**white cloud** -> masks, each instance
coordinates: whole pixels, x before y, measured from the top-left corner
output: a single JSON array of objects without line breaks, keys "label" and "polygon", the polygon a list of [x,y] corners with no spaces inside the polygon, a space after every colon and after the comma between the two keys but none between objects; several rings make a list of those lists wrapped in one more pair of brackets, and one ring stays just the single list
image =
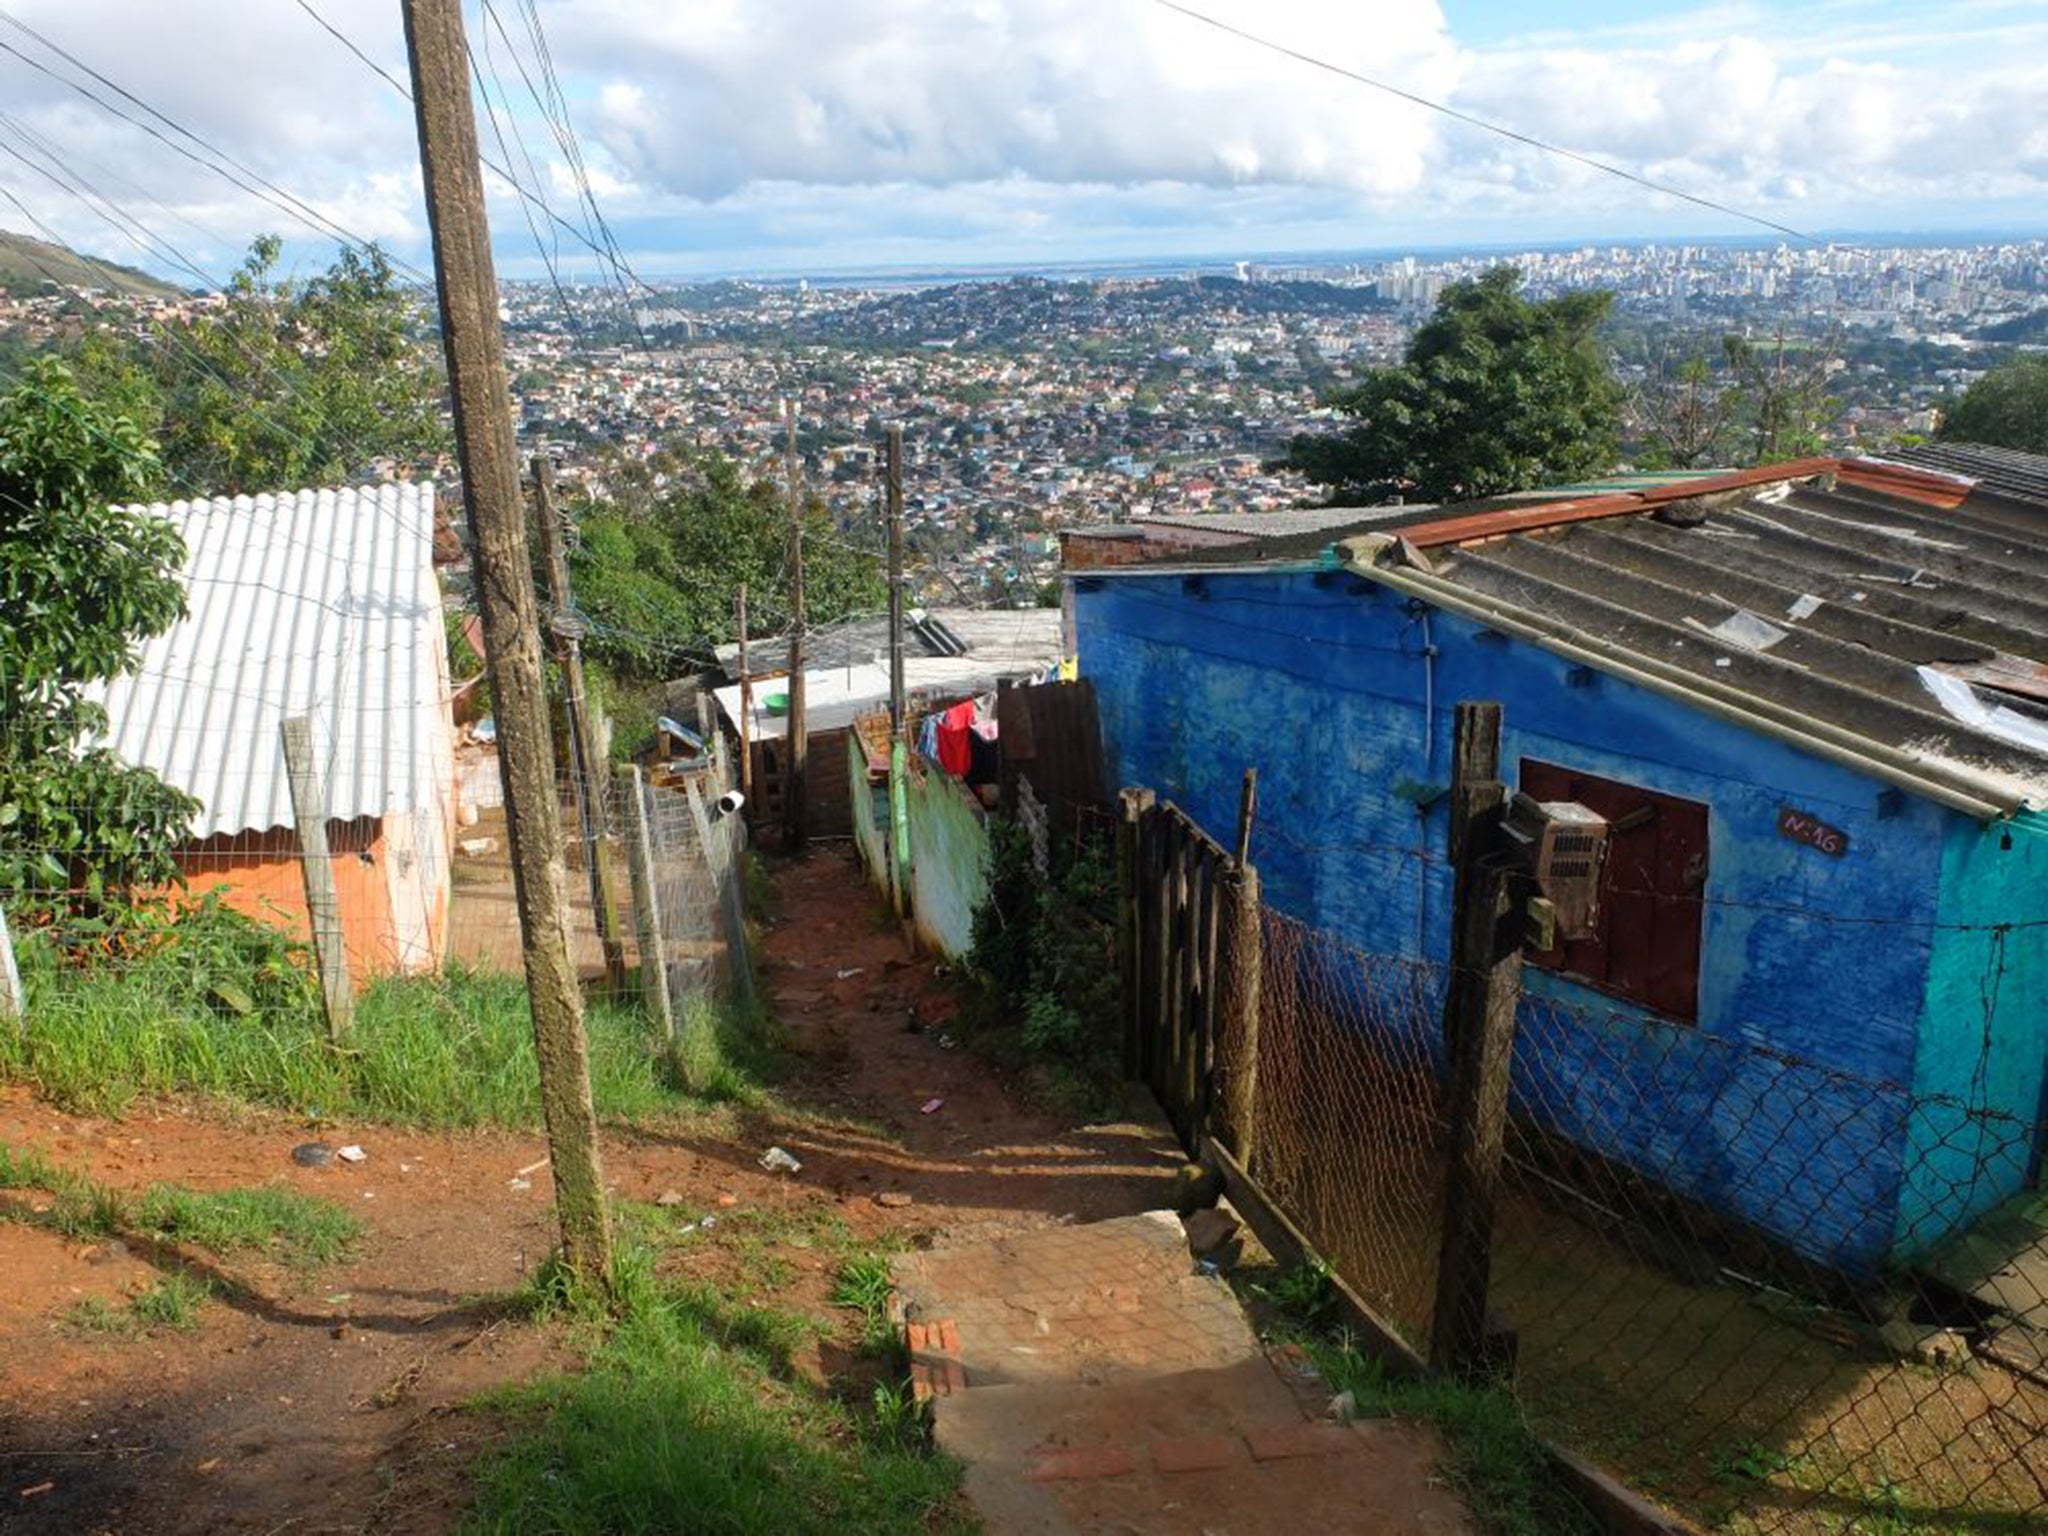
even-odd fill
[{"label": "white cloud", "polygon": [[[595,118],[607,148],[647,186],[709,201],[759,182],[955,184],[1016,175],[1054,183],[1177,181],[1219,187],[1262,181],[1341,187],[1376,195],[1414,192],[1426,180],[1438,125],[1405,105],[1235,39],[1143,0],[808,0],[673,7],[634,0],[559,0],[552,8],[557,51],[603,81]],[[1434,0],[1333,7],[1313,0],[1223,1],[1221,13],[1425,94],[1449,94],[1465,67]]]},{"label": "white cloud", "polygon": [[[538,0],[601,207],[643,268],[927,259],[1042,260],[1091,252],[1301,249],[1437,239],[1515,240],[1607,231],[1734,232],[1742,226],[1474,129],[1138,0]],[[1792,224],[1897,228],[1941,221],[2039,221],[2048,194],[2048,21],[2036,0],[1965,0],[1904,14],[1889,0],[1723,0],[1592,30],[1564,30],[1533,9],[1522,37],[1480,45],[1458,35],[1435,0],[1190,0],[1198,9],[1324,59],[1676,186]],[[409,107],[290,0],[9,0],[12,13],[327,216],[423,265],[425,236]],[[241,190],[16,59],[0,55],[5,111],[50,142],[75,174],[218,276],[263,229],[308,240],[297,261],[323,262],[327,251],[283,209]],[[521,138],[509,157],[573,223],[578,187],[498,33],[470,5],[472,47],[513,102]],[[0,185],[63,238],[120,261],[145,253],[83,199],[1,156]],[[404,78],[403,41],[394,0],[311,0],[364,53]],[[521,205],[493,180],[492,213],[506,270],[539,270]],[[0,26],[0,42],[67,72],[25,36]],[[543,238],[555,260],[577,260],[576,242],[558,229]],[[525,54],[517,8],[495,7]],[[31,227],[2,200],[0,226]],[[0,145],[37,153],[0,124]]]}]

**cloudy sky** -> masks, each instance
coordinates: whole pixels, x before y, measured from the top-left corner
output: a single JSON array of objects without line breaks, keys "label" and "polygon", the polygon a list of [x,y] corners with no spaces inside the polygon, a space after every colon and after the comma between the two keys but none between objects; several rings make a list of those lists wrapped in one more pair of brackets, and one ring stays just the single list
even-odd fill
[{"label": "cloudy sky", "polygon": [[[532,25],[535,18],[598,205],[643,275],[1013,263],[1756,232],[1748,225],[1477,129],[1215,29],[1149,0],[494,0],[469,0],[471,49],[496,107],[484,148],[535,194],[524,201],[494,177],[493,220],[502,271],[594,273],[592,255],[532,202],[581,227],[577,192]],[[1728,0],[1186,0],[1188,7],[1435,102],[1777,222],[1825,232],[2048,227],[2048,5],[2041,0]],[[426,249],[409,106],[307,9],[400,79],[406,76],[396,0],[0,0],[0,224],[185,277],[222,273],[254,232],[283,233],[302,265],[332,251],[293,207],[424,265]]]}]

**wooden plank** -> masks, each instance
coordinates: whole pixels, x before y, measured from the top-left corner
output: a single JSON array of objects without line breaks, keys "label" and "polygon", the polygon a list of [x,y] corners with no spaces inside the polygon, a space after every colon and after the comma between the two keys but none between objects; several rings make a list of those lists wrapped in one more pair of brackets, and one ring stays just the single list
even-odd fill
[{"label": "wooden plank", "polygon": [[675,1021],[660,914],[658,887],[647,826],[646,789],[637,765],[620,765],[615,771],[625,833],[643,993],[647,1007],[664,1039],[675,1039]]},{"label": "wooden plank", "polygon": [[1201,960],[1198,972],[1199,990],[1199,1087],[1196,1122],[1204,1134],[1213,1120],[1216,1096],[1218,996],[1221,977],[1219,958],[1220,914],[1223,903],[1221,887],[1223,861],[1212,857],[1202,860],[1201,881]]}]

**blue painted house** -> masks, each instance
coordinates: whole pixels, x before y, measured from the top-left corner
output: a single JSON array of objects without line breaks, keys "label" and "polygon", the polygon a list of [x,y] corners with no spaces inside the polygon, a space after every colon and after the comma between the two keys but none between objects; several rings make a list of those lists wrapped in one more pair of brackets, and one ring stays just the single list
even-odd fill
[{"label": "blue painted house", "polygon": [[1486,698],[1504,705],[1503,776],[1542,799],[1582,799],[1614,825],[1597,934],[1529,963],[1515,1074],[1518,1112],[1795,1251],[1851,1275],[1871,1275],[1935,1246],[2038,1178],[2048,1018],[2048,506],[1905,466],[1826,459],[1620,494],[1506,503],[1453,516],[1433,509],[1390,509],[1375,529],[1309,556],[1251,558],[1227,548],[1072,574],[1081,672],[1095,682],[1111,771],[1177,802],[1213,831],[1232,825],[1242,769],[1261,770],[1254,852],[1269,903],[1366,951],[1444,962],[1452,888],[1445,844],[1453,704]]}]

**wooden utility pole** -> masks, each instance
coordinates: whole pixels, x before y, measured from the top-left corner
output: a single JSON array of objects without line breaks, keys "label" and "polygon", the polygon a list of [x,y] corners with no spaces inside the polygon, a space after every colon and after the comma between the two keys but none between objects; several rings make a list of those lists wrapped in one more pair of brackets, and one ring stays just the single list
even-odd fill
[{"label": "wooden utility pole", "polygon": [[738,642],[737,662],[740,689],[739,750],[739,784],[747,806],[746,814],[751,820],[753,793],[752,777],[751,724],[752,700],[748,648],[749,643],[746,583],[739,583],[736,595],[736,623]]},{"label": "wooden utility pole", "polygon": [[280,721],[281,744],[289,784],[311,935],[330,1040],[339,1042],[352,1029],[354,996],[348,970],[337,890],[326,833],[328,812],[316,765],[310,717],[296,716]]},{"label": "wooden utility pole", "polygon": [[792,852],[802,849],[808,836],[807,778],[808,754],[804,664],[803,503],[797,452],[797,411],[794,399],[785,399],[786,448],[785,462],[790,512],[789,576],[791,609],[787,692],[788,704],[783,797],[785,821],[784,848]]},{"label": "wooden utility pole", "polygon": [[454,405],[457,447],[498,729],[498,750],[529,1000],[565,1263],[585,1283],[609,1286],[611,1247],[580,997],[568,941],[558,807],[532,573],[479,158],[460,0],[402,0],[445,353]]},{"label": "wooden utility pole", "polygon": [[590,890],[594,926],[600,942],[610,990],[615,995],[623,995],[625,972],[623,950],[618,928],[617,880],[608,839],[610,824],[608,785],[587,691],[581,648],[583,621],[575,614],[566,550],[553,498],[553,462],[546,454],[536,454],[532,461],[536,523],[542,544],[553,612],[549,627],[563,676],[565,713],[570,735],[570,761],[582,834],[585,868]]},{"label": "wooden utility pole", "polygon": [[1468,1380],[1496,1373],[1505,1350],[1490,1345],[1487,1314],[1494,1216],[1504,1144],[1512,1051],[1520,986],[1523,874],[1505,847],[1502,826],[1507,789],[1498,779],[1501,712],[1499,704],[1462,702],[1457,706],[1451,837],[1456,875],[1453,940],[1444,1025],[1449,1071],[1447,1110],[1450,1140],[1430,1354],[1432,1367]]},{"label": "wooden utility pole", "polygon": [[906,726],[906,708],[904,658],[903,521],[902,435],[901,425],[890,425],[886,435],[886,504],[887,526],[890,713],[892,741],[902,739]]}]

